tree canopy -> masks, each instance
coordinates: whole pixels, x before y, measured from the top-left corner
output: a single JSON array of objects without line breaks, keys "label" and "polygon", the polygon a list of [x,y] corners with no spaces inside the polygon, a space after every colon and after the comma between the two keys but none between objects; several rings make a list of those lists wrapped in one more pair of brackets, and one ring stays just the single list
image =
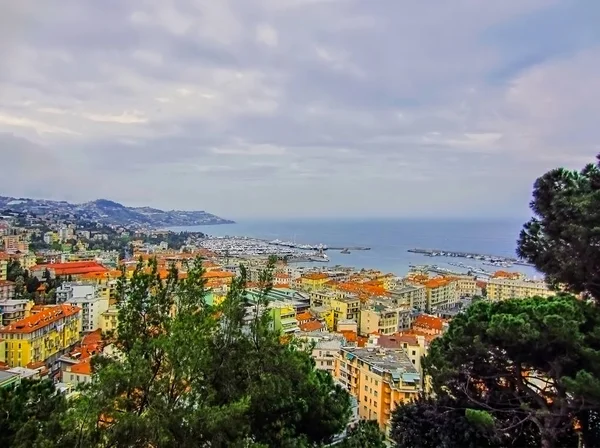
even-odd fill
[{"label": "tree canopy", "polygon": [[[77,446],[235,447],[259,446],[308,447],[326,443],[345,428],[349,416],[350,402],[347,392],[335,385],[329,373],[315,370],[310,354],[289,343],[282,343],[280,335],[273,330],[266,309],[266,301],[254,305],[257,314],[248,320],[246,315],[245,272],[233,281],[224,303],[215,307],[207,305],[201,265],[197,262],[182,280],[174,268],[166,280],[159,280],[156,264],[152,263],[149,270],[140,263],[130,280],[122,278],[119,285],[119,321],[115,344],[121,356],[117,359],[99,358],[94,360],[95,380],[75,402],[70,418],[72,427],[77,429]],[[265,277],[263,299],[269,287],[269,272]]]},{"label": "tree canopy", "polygon": [[519,256],[534,264],[537,269],[545,274],[548,282],[555,287],[563,286],[576,293],[587,293],[600,301],[600,155],[598,163],[587,165],[581,172],[567,170],[562,168],[553,170],[545,174],[535,182],[531,206],[534,216],[524,227],[519,238],[517,252]]},{"label": "tree canopy", "polygon": [[552,298],[515,299],[496,303],[479,301],[452,321],[446,334],[432,343],[429,354],[424,361],[424,367],[431,376],[434,393],[454,399],[472,409],[486,411],[493,417],[498,434],[510,434],[511,430],[521,431],[534,425],[536,438],[543,447],[557,446],[558,441],[570,439],[579,420],[600,407],[600,312],[595,306],[579,300],[572,296],[562,294]]}]

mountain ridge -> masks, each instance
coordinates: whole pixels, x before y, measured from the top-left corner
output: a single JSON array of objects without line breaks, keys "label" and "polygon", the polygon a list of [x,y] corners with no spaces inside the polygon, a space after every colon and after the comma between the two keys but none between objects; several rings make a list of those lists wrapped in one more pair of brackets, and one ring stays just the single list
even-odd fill
[{"label": "mountain ridge", "polygon": [[0,210],[9,210],[40,215],[53,214],[99,222],[110,225],[129,227],[149,227],[156,228],[165,227],[209,225],[234,223],[234,221],[228,220],[202,210],[196,211],[172,210],[162,210],[148,206],[138,207],[129,207],[117,202],[107,199],[98,199],[93,201],[77,204],[66,201],[47,200],[47,199],[18,198],[6,196],[0,196]]}]

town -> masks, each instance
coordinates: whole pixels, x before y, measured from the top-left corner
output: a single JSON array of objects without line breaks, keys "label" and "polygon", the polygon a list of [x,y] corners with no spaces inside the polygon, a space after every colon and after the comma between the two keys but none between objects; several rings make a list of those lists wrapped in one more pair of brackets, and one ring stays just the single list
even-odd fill
[{"label": "town", "polygon": [[[172,265],[184,276],[190,261],[202,257],[208,305],[217,305],[224,300],[234,278],[240,274],[240,265],[244,264],[248,275],[246,293],[250,299],[260,294],[260,280],[270,254],[300,256],[298,249],[285,249],[285,253],[276,252],[277,244],[258,243],[250,239],[238,239],[233,242],[246,249],[236,251],[223,240],[208,239],[202,233],[184,233],[101,224],[54,216],[37,216],[20,213],[5,213],[0,221],[0,388],[12,386],[26,379],[48,378],[65,395],[76,394],[79,385],[90,382],[94,374],[91,361],[94,355],[118,356],[111,340],[118,328],[119,304],[117,285],[120,276],[130,277],[140,260],[157,260],[159,277],[166,278]],[[432,341],[444,334],[451,320],[477,300],[499,301],[537,296],[548,297],[555,294],[542,282],[531,281],[514,272],[498,271],[483,279],[474,275],[434,274],[426,267],[415,266],[403,277],[379,271],[324,265],[310,267],[294,264],[281,255],[276,262],[267,305],[274,329],[301,342],[310,348],[317,369],[327,371],[353,398],[353,420],[375,420],[383,431],[389,431],[391,415],[396,407],[430,390],[420,363]],[[251,323],[258,309],[250,304],[246,310],[246,320]]]}]

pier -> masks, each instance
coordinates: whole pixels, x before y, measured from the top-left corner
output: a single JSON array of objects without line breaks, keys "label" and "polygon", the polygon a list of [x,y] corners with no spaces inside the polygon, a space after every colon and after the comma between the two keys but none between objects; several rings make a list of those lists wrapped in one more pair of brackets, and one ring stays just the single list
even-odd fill
[{"label": "pier", "polygon": [[328,250],[339,251],[337,250],[344,251],[342,250],[355,251],[367,251],[372,249],[370,247],[358,246],[352,247],[354,246],[348,246],[346,247],[329,247]]},{"label": "pier", "polygon": [[471,259],[493,263],[504,263],[515,264],[525,266],[534,266],[516,258],[502,256],[456,251],[452,251],[436,249],[408,249],[408,252],[434,257],[443,257],[464,258]]}]

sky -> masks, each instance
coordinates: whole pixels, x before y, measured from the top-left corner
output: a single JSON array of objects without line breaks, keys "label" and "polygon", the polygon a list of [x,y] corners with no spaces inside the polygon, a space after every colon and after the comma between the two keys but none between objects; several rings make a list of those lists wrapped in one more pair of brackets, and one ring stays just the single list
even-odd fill
[{"label": "sky", "polygon": [[134,206],[149,205],[165,209],[205,210],[227,218],[358,217],[511,217],[527,215],[533,182],[547,170],[560,166],[579,170],[600,152],[600,5],[597,0],[129,0],[0,0],[0,195],[68,200],[79,203],[103,197]]}]

